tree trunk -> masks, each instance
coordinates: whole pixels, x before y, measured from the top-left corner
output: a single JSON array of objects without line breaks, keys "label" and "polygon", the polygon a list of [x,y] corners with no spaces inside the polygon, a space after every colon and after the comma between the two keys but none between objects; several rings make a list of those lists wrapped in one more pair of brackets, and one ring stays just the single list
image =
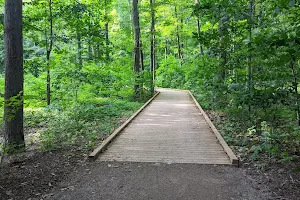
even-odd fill
[{"label": "tree trunk", "polygon": [[78,48],[77,46],[78,61],[79,69],[81,70],[83,66],[82,53],[82,48],[81,35],[78,30],[77,33],[77,44]]},{"label": "tree trunk", "polygon": [[140,48],[141,62],[141,69],[143,73],[145,69],[144,60],[143,45],[141,40],[140,42]]},{"label": "tree trunk", "polygon": [[91,39],[89,39],[88,42],[88,60],[93,60],[93,52],[91,43]]},{"label": "tree trunk", "polygon": [[228,37],[228,33],[227,26],[225,22],[225,21],[229,21],[229,16],[227,15],[220,20],[221,21],[219,24],[219,33],[221,37],[220,38],[220,50],[219,48],[220,57],[222,60],[222,62],[220,64],[220,72],[219,76],[220,78],[219,80],[222,84],[223,85],[225,84],[226,74],[226,67],[228,60],[228,51],[227,53],[228,45],[228,41],[226,37]]},{"label": "tree trunk", "polygon": [[[180,40],[179,27],[177,23],[176,28],[176,34],[177,40],[178,54],[178,58],[181,65],[182,59],[181,44]],[[178,15],[177,8],[175,5],[175,16],[178,24]]]},{"label": "tree trunk", "polygon": [[291,68],[293,77],[294,79],[293,86],[296,98],[295,103],[296,108],[295,109],[297,120],[297,125],[300,126],[300,97],[298,89],[298,80],[295,69],[296,60],[295,56],[293,56],[293,60],[291,64]]},{"label": "tree trunk", "polygon": [[95,58],[99,59],[101,56],[100,50],[100,46],[101,45],[97,44],[95,50],[96,48],[95,53]]},{"label": "tree trunk", "polygon": [[107,49],[105,49],[106,53],[106,60],[108,61],[110,60],[109,49],[109,43],[110,45],[109,36],[109,26],[108,22],[107,7],[107,0],[105,0],[105,40],[106,44],[105,48]]},{"label": "tree trunk", "polygon": [[150,70],[152,73],[151,90],[152,95],[154,95],[155,79],[155,11],[154,6],[155,0],[150,0],[151,12],[151,28],[150,43],[151,47],[150,52]]},{"label": "tree trunk", "polygon": [[5,84],[4,107],[4,132],[5,146],[8,147],[8,151],[12,152],[15,150],[22,149],[25,145],[24,139],[23,120],[23,94],[24,90],[23,86],[24,82],[23,57],[22,29],[22,0],[6,0],[5,3],[4,38],[5,64]]},{"label": "tree trunk", "polygon": [[[47,105],[50,105],[51,103],[51,79],[50,68],[51,64],[50,62],[51,54],[53,47],[53,21],[52,4],[52,0],[49,0],[49,14],[50,32],[50,42],[49,47],[47,44]],[[47,42],[48,44],[48,41]]]},{"label": "tree trunk", "polygon": [[139,78],[140,68],[140,28],[139,17],[138,4],[138,0],[133,0],[132,3],[132,15],[134,34],[134,65],[133,69],[135,74],[136,74],[136,78],[134,87],[135,93],[135,97],[137,100],[140,96],[140,82]]},{"label": "tree trunk", "polygon": [[169,54],[170,54],[168,46],[168,41],[166,37],[165,39],[165,49],[164,47],[165,60],[167,59]]},{"label": "tree trunk", "polygon": [[[201,28],[199,16],[197,18],[198,34],[198,37],[200,37],[201,32]],[[200,41],[199,42],[199,47],[201,55],[204,55],[203,48],[203,47]]]},{"label": "tree trunk", "polygon": [[105,35],[106,47],[105,51],[106,49],[106,60],[109,61],[110,60],[109,49],[109,43],[110,45],[109,38],[109,25],[107,21],[105,24]]},{"label": "tree trunk", "polygon": [[[197,30],[198,36],[200,39],[201,29],[200,21],[200,17],[198,14],[197,19]],[[203,48],[203,47],[200,41],[199,42],[199,46],[200,54],[203,55],[204,55]],[[197,0],[195,0],[195,4],[197,4],[200,2]]]},{"label": "tree trunk", "polygon": [[[248,65],[247,69],[248,87],[248,91],[249,99],[252,99],[253,83],[253,77],[252,58],[252,38],[253,20],[254,14],[255,0],[251,0],[250,4],[249,5],[249,16],[248,23],[249,27],[248,30],[249,36],[248,53]],[[251,103],[250,101],[248,106],[249,114],[251,111]]]}]

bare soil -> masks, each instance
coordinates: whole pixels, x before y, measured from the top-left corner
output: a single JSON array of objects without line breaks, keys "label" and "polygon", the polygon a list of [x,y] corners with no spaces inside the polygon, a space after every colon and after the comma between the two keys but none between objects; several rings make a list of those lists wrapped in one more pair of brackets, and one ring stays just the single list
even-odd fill
[{"label": "bare soil", "polygon": [[79,150],[74,150],[66,149],[53,152],[36,153],[27,157],[25,155],[22,160],[0,167],[0,199],[6,200],[11,199],[129,199],[213,199],[247,199],[251,200],[264,199],[277,199],[298,200],[300,195],[300,178],[298,173],[291,170],[292,166],[280,165],[274,165],[263,170],[257,169],[251,164],[245,163],[239,168],[227,166],[184,164],[135,163],[125,163],[117,162],[113,163],[99,162],[92,162],[87,159],[87,154]]},{"label": "bare soil", "polygon": [[182,199],[209,200],[214,199],[218,200],[231,199],[271,199],[266,187],[260,185],[247,175],[247,170],[234,167],[218,165],[180,164],[143,163],[115,162],[100,162],[84,166],[77,170],[69,180],[61,182],[60,189],[53,190],[47,199],[71,200],[80,199],[103,199],[114,200],[118,199],[131,200],[156,199],[171,200]]},{"label": "bare soil", "polygon": [[0,200],[15,199],[30,199],[34,198],[39,199],[43,199],[43,195],[58,185],[62,180],[66,180],[70,172],[74,171],[76,168],[84,163],[86,155],[82,151],[66,150],[58,150],[60,151],[46,152],[32,152],[23,154],[12,162],[11,163],[0,166]]}]

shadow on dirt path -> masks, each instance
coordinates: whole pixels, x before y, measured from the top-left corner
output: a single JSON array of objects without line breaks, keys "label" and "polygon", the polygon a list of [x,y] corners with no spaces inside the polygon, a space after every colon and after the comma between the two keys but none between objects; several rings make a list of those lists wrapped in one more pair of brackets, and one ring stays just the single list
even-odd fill
[{"label": "shadow on dirt path", "polygon": [[205,200],[249,199],[250,200],[269,199],[267,189],[256,183],[254,179],[248,178],[244,169],[229,166],[225,166],[185,164],[171,164],[149,163],[135,163],[97,162],[81,167],[72,173],[69,180],[62,182],[59,189],[53,191],[47,195],[47,199],[74,200],[96,199],[115,200],[137,200],[141,199],[174,200],[178,199]]}]

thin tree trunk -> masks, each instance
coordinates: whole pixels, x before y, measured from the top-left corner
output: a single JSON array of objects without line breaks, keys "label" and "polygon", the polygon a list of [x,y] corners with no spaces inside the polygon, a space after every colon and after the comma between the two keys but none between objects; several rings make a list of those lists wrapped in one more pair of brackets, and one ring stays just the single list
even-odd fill
[{"label": "thin tree trunk", "polygon": [[[198,37],[200,37],[201,32],[201,28],[199,16],[197,18],[198,34]],[[200,41],[199,42],[199,47],[201,55],[204,55],[203,48],[203,47]]]},{"label": "thin tree trunk", "polygon": [[145,69],[144,60],[143,45],[141,40],[140,42],[140,48],[141,62],[141,69],[143,73]]},{"label": "thin tree trunk", "polygon": [[[77,29],[77,34],[76,32],[77,36],[76,35],[77,39],[77,45],[78,47],[77,46],[78,66],[78,71],[80,72],[83,67],[82,51],[82,46],[81,35]],[[75,88],[75,99],[77,102],[78,98],[78,93],[79,85],[76,85]]]},{"label": "thin tree trunk", "polygon": [[[169,54],[168,45],[168,40],[165,36],[165,47],[164,52],[165,50],[164,54],[165,52],[165,60],[166,60]],[[164,18],[166,18],[166,14],[164,9]]]},{"label": "thin tree trunk", "polygon": [[227,48],[225,47],[224,46],[221,52],[221,57],[223,60],[221,68],[221,72],[220,74],[223,85],[225,82],[226,76],[226,72],[225,68],[227,63]]},{"label": "thin tree trunk", "polygon": [[[254,12],[255,0],[251,0],[250,4],[249,5],[249,18],[248,22],[249,28],[248,30],[249,34],[249,40],[248,49],[249,53],[248,58],[248,65],[247,69],[248,75],[247,73],[248,79],[248,91],[249,99],[253,98],[252,97],[253,84],[253,80],[252,75],[253,77],[252,60],[252,36],[253,22]],[[249,114],[251,111],[251,105],[250,101],[248,106]]]},{"label": "thin tree trunk", "polygon": [[165,39],[165,60],[166,60],[169,54],[168,49],[168,41],[169,40]]},{"label": "thin tree trunk", "polygon": [[152,73],[151,90],[152,95],[154,94],[155,80],[155,11],[154,6],[155,0],[150,0],[151,12],[151,27],[150,44],[151,47],[150,52],[150,70]]},{"label": "thin tree trunk", "polygon": [[[178,54],[178,58],[181,65],[182,58],[181,45],[180,40],[179,27],[177,23],[176,28],[176,34],[177,40]],[[177,8],[175,5],[175,16],[178,24],[178,15]]]},{"label": "thin tree trunk", "polygon": [[99,59],[101,55],[100,50],[100,46],[98,43],[96,46],[96,51],[95,49],[96,55],[94,56],[98,59]]},{"label": "thin tree trunk", "polygon": [[[198,14],[197,19],[197,28],[198,38],[200,38],[201,30],[200,20],[200,16]],[[203,55],[204,55],[203,48],[203,47],[200,41],[199,42],[199,46],[200,54]],[[200,2],[197,0],[195,0],[195,4],[197,4]]]},{"label": "thin tree trunk", "polygon": [[296,108],[295,110],[297,119],[297,125],[300,126],[300,97],[298,89],[298,80],[295,70],[295,66],[296,60],[295,56],[293,56],[293,60],[291,66],[292,74],[294,79],[293,86],[296,98],[296,100],[295,104]]},{"label": "thin tree trunk", "polygon": [[[197,19],[197,26],[198,36],[200,39],[201,29],[200,20],[198,16]],[[199,42],[199,47],[201,55],[205,54],[203,52],[203,48],[200,41]]]},{"label": "thin tree trunk", "polygon": [[77,47],[78,45],[77,49],[78,59],[78,63],[80,70],[82,69],[83,65],[82,52],[82,48],[81,35],[78,30],[77,32]]},{"label": "thin tree trunk", "polygon": [[104,16],[105,20],[105,45],[106,43],[105,47],[106,55],[106,59],[108,62],[110,58],[109,51],[109,43],[110,45],[109,36],[109,25],[108,21],[107,8],[107,0],[105,0],[105,18]]},{"label": "thin tree trunk", "polygon": [[[92,20],[90,20],[89,24],[88,25],[89,38],[88,39],[88,60],[93,60],[93,56],[92,41],[92,34],[90,34],[91,32]],[[88,14],[91,19],[91,17],[91,13],[89,12]]]},{"label": "thin tree trunk", "polygon": [[220,35],[221,33],[220,42],[220,57],[222,60],[220,67],[220,78],[223,85],[225,82],[226,76],[226,72],[225,68],[227,63],[227,47],[226,40],[223,38],[225,37],[227,33],[226,32],[226,28],[222,27],[225,25],[221,24],[220,25]]},{"label": "thin tree trunk", "polygon": [[91,40],[89,38],[88,45],[88,59],[90,60],[94,59],[92,58],[93,56],[92,55],[93,53],[91,44]]},{"label": "thin tree trunk", "polygon": [[109,36],[109,25],[107,21],[105,24],[105,35],[106,47],[105,51],[106,49],[106,60],[108,61],[110,60],[109,49],[109,43],[110,45]]},{"label": "thin tree trunk", "polygon": [[50,43],[48,47],[47,48],[47,105],[50,105],[51,103],[51,80],[50,67],[51,63],[50,63],[52,48],[53,50],[53,21],[52,4],[52,0],[49,0],[49,14],[50,32]]},{"label": "thin tree trunk", "polygon": [[23,120],[23,94],[24,90],[23,86],[24,82],[23,57],[22,28],[22,0],[7,0],[5,1],[4,40],[5,64],[5,83],[4,106],[4,132],[5,146],[8,147],[8,151],[11,152],[14,150],[22,149],[25,145],[24,139]]},{"label": "thin tree trunk", "polygon": [[[185,59],[184,58],[184,53],[183,48],[184,50],[184,42],[183,41],[184,39],[182,34],[180,43],[181,47],[181,60]],[[181,27],[180,25],[180,31],[184,30],[183,29],[183,27],[184,21],[183,23],[183,19],[181,16],[180,20],[181,24],[180,23]]]},{"label": "thin tree trunk", "polygon": [[[227,50],[227,46],[228,46],[227,42],[228,42],[225,37],[229,35],[228,34],[227,27],[224,27],[224,22],[220,22],[222,23],[219,23],[219,32],[221,36],[220,39],[220,58],[224,61],[220,63],[220,82],[221,80],[222,84],[225,84],[226,74],[226,66],[228,61]],[[229,20],[228,18],[227,20]]]},{"label": "thin tree trunk", "polygon": [[140,82],[139,78],[140,68],[140,28],[139,17],[138,4],[138,0],[132,0],[132,15],[134,34],[134,64],[133,68],[135,75],[136,73],[136,78],[134,86],[135,93],[135,97],[137,100],[140,96]]}]

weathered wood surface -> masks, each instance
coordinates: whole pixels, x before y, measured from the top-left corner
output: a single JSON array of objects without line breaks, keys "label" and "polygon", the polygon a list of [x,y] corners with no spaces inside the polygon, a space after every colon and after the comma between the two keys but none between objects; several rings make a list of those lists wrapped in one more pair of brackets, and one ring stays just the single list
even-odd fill
[{"label": "weathered wood surface", "polygon": [[143,162],[181,163],[217,164],[231,164],[229,157],[224,151],[217,138],[199,110],[193,100],[188,91],[181,91],[160,89],[160,93],[152,103],[141,112],[121,133],[108,147],[108,149],[98,158],[102,161],[120,161]]},{"label": "weathered wood surface", "polygon": [[189,90],[189,93],[193,99],[196,105],[200,111],[203,115],[203,116],[207,123],[209,125],[216,136],[218,138],[219,142],[229,157],[230,160],[233,165],[235,165],[239,166],[239,161],[238,159],[226,142],[221,135],[208,116],[197,101],[191,92]]},{"label": "weathered wood surface", "polygon": [[154,96],[147,102],[134,114],[125,122],[110,135],[107,139],[103,141],[101,145],[96,148],[89,156],[91,158],[96,158],[115,138],[120,134],[122,130],[126,128],[131,122],[137,116],[154,100],[159,93],[160,92],[156,92]]}]

